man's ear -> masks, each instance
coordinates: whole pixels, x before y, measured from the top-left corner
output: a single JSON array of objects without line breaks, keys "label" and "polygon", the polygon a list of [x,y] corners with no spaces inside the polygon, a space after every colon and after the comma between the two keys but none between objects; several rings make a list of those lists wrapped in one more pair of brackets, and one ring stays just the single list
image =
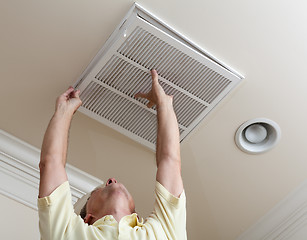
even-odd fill
[{"label": "man's ear", "polygon": [[93,218],[94,218],[92,214],[87,213],[84,219],[84,222],[89,224],[90,226],[92,224]]}]

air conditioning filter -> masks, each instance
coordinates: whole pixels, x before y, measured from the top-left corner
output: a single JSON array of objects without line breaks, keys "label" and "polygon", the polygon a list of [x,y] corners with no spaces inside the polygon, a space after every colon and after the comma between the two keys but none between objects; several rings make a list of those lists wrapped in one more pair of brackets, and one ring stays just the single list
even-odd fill
[{"label": "air conditioning filter", "polygon": [[174,107],[179,124],[180,140],[181,142],[225,96],[241,81],[243,77],[181,35],[135,3],[126,16],[107,41],[80,77],[74,87],[80,89],[83,103],[79,110],[89,116],[154,150],[155,148],[157,127],[155,106],[149,110],[146,106],[147,100],[133,98],[138,91],[146,92],[151,89],[151,80],[150,69],[156,69],[159,75],[159,81],[166,93],[174,96]]}]

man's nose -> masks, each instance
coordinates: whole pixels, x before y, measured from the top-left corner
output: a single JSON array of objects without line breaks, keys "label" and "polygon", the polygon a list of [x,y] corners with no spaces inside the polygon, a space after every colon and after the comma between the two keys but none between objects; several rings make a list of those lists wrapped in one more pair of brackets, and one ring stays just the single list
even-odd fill
[{"label": "man's nose", "polygon": [[106,187],[107,186],[113,183],[117,183],[117,180],[114,178],[109,178],[106,183]]}]

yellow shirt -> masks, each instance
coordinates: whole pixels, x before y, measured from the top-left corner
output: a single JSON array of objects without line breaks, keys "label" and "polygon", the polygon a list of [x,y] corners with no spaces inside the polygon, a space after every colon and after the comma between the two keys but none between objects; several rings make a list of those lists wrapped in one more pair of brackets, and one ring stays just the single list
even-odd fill
[{"label": "yellow shirt", "polygon": [[38,199],[39,221],[39,227],[42,240],[108,240],[112,239],[127,240],[137,240],[156,239],[161,240],[168,239],[187,240],[186,229],[186,200],[184,190],[178,199],[170,193],[158,182],[156,181],[154,210],[144,221],[139,222],[136,213],[123,217],[119,223],[114,219],[112,215],[108,215],[98,220],[92,225],[86,224],[80,216],[75,214],[73,208],[69,183],[66,181],[55,190],[48,196]]}]

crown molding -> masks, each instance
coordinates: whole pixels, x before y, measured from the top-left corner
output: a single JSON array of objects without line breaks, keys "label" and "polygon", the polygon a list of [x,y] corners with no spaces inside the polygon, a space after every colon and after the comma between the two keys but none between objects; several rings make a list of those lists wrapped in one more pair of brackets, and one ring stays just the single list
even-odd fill
[{"label": "crown molding", "polygon": [[[40,150],[0,129],[0,193],[21,203],[27,206],[37,210],[37,200],[39,185],[39,170]],[[101,185],[103,181],[66,163],[66,170],[71,190],[73,204],[85,194],[93,190],[96,186]]]},{"label": "crown molding", "polygon": [[[297,240],[306,239],[307,229],[307,181],[302,182],[295,190],[290,193],[281,201],[276,205],[265,215],[261,218],[252,226],[240,236],[236,239],[238,240]],[[302,234],[306,237],[301,238]]]}]

